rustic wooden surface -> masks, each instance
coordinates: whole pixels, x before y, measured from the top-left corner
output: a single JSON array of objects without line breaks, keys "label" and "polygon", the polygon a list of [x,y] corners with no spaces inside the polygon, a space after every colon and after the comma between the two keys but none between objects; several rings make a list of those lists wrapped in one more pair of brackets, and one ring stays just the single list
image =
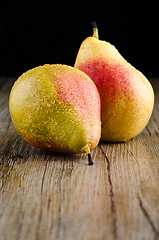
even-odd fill
[{"label": "rustic wooden surface", "polygon": [[17,133],[12,124],[8,108],[8,100],[9,92],[13,83],[14,79],[0,78],[0,192],[0,240],[54,240],[58,239],[67,240],[146,240],[155,240],[159,239],[159,79],[151,79],[156,94],[155,103],[155,107],[151,118],[147,126],[142,133],[128,143],[108,144],[100,143],[98,147],[92,151],[92,157],[94,161],[94,166],[87,166],[87,155],[67,155],[47,152],[36,149],[25,143]]}]

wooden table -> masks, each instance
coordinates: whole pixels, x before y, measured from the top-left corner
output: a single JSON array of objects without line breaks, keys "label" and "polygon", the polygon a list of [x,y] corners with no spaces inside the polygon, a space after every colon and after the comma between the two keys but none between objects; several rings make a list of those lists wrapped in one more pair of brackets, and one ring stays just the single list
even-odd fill
[{"label": "wooden table", "polygon": [[98,147],[92,151],[92,157],[94,162],[94,166],[88,166],[87,159],[87,155],[71,155],[51,153],[36,149],[24,142],[14,129],[10,116],[8,108],[8,98],[11,87],[15,79],[1,77],[0,82],[0,181],[0,240],[54,240],[58,239],[65,240],[134,240],[155,240],[159,239],[159,79],[151,79],[156,95],[155,102],[155,107],[151,118],[147,126],[141,134],[127,143],[110,144],[106,143],[100,143]]}]

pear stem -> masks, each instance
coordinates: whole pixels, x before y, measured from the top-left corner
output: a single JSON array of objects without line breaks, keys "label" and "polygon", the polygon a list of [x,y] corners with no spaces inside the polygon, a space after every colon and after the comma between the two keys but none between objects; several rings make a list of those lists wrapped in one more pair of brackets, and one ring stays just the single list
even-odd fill
[{"label": "pear stem", "polygon": [[93,29],[93,37],[97,38],[98,40],[99,38],[98,31],[97,24],[94,20],[93,22],[91,22]]},{"label": "pear stem", "polygon": [[91,155],[92,154],[88,153],[88,165],[91,166],[94,164],[92,160]]},{"label": "pear stem", "polygon": [[90,166],[94,164],[92,160],[90,152],[90,148],[89,144],[84,145],[81,149],[81,152],[84,152],[88,154],[88,165]]}]

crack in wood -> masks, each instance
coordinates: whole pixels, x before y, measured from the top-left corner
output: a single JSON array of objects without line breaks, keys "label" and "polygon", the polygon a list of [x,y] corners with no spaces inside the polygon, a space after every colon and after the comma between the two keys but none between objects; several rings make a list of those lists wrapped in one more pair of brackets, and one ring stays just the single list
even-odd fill
[{"label": "crack in wood", "polygon": [[59,200],[58,213],[58,217],[56,227],[57,228],[56,231],[56,238],[59,239],[60,239],[60,235],[61,231],[60,231],[62,224],[62,198],[63,200],[62,193],[62,181],[64,170],[64,162],[66,161],[62,161],[61,175],[59,176],[58,181],[59,196]]},{"label": "crack in wood", "polygon": [[140,171],[140,165],[136,157],[132,151],[130,149],[129,152],[136,162],[138,166],[138,167]]},{"label": "crack in wood", "polygon": [[45,155],[44,161],[45,159],[46,161],[45,166],[42,178],[41,187],[41,197],[43,193],[43,188],[45,176],[48,162],[48,159],[46,160],[47,155],[46,157]]},{"label": "crack in wood", "polygon": [[[5,164],[5,168],[4,169],[6,170],[3,171],[1,177],[0,175],[1,181],[2,182],[0,187],[0,191],[4,188],[7,183],[8,178],[9,179],[11,172],[13,169],[15,162],[16,161],[9,161],[11,162],[7,161]],[[7,164],[7,168],[6,166]],[[2,160],[3,162],[3,159]]]},{"label": "crack in wood", "polygon": [[11,122],[11,117],[10,117],[6,128],[6,132],[8,132]]},{"label": "crack in wood", "polygon": [[73,170],[74,166],[73,159],[71,159],[71,168],[70,166],[69,170],[70,168],[69,177],[71,177]]},{"label": "crack in wood", "polygon": [[16,135],[16,136],[7,142],[4,148],[2,146],[1,152],[0,150],[0,154],[4,156],[8,156],[10,153],[11,148],[12,150],[12,143],[16,141],[18,137],[18,135]]},{"label": "crack in wood", "polygon": [[[1,159],[0,160],[0,172],[1,172],[0,176],[1,182],[0,191],[6,186],[7,182],[7,180],[8,180],[13,169],[16,161],[20,156],[16,154],[11,155],[10,152],[11,147],[13,140],[9,140],[11,141],[8,141],[4,149],[1,150],[0,155]],[[14,141],[18,138],[16,137],[15,136]]]},{"label": "crack in wood", "polygon": [[113,186],[112,182],[111,173],[110,161],[100,145],[98,145],[101,150],[102,153],[106,161],[107,165],[108,180],[109,186],[109,193],[111,205],[111,211],[113,218],[113,231],[114,239],[116,240],[117,238],[117,225],[116,221],[117,223],[116,216],[116,210],[114,198]]},{"label": "crack in wood", "polygon": [[6,82],[7,84],[7,79],[5,77],[1,77],[0,80],[0,89],[2,89],[2,88],[5,84]]},{"label": "crack in wood", "polygon": [[156,125],[158,131],[159,133],[159,127],[156,119],[155,112],[153,118],[153,119]]},{"label": "crack in wood", "polygon": [[139,194],[138,193],[139,204],[140,208],[142,211],[144,215],[151,227],[154,233],[154,240],[159,240],[159,232],[156,228],[150,216],[144,206]]},{"label": "crack in wood", "polygon": [[36,229],[36,240],[38,240],[40,235],[39,229],[40,229],[42,219],[42,215],[43,199],[43,189],[44,183],[46,172],[47,167],[49,159],[48,161],[47,156],[47,154],[45,154],[44,160],[45,162],[46,160],[45,165],[42,177],[41,184],[41,188],[40,186],[41,191],[39,192],[41,192],[40,207],[39,213],[37,226]]},{"label": "crack in wood", "polygon": [[146,128],[149,134],[150,137],[152,135],[150,130],[147,124]]}]

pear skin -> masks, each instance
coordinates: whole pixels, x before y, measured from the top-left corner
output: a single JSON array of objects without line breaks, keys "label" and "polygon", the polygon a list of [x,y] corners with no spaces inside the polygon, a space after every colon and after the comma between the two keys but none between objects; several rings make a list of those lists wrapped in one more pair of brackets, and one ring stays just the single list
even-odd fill
[{"label": "pear skin", "polygon": [[47,64],[46,65],[37,67],[28,71],[20,76],[15,83],[11,91],[9,101],[9,107],[12,120],[16,129],[22,138],[28,143],[38,148],[39,148],[51,151],[73,153],[83,153],[85,152],[89,154],[92,149],[96,147],[100,139],[101,133],[100,104],[100,97],[97,89],[94,83],[86,74],[79,70],[69,66],[55,64],[51,65]]},{"label": "pear skin", "polygon": [[150,83],[144,75],[125,60],[114,46],[107,42],[98,39],[98,30],[95,25],[93,36],[85,39],[81,44],[75,63],[75,67],[86,73],[94,82],[96,85],[100,94],[101,100],[101,115],[102,127],[101,140],[108,142],[118,142],[127,141],[136,136],[145,128],[151,116],[154,104],[154,94],[153,89]]}]

